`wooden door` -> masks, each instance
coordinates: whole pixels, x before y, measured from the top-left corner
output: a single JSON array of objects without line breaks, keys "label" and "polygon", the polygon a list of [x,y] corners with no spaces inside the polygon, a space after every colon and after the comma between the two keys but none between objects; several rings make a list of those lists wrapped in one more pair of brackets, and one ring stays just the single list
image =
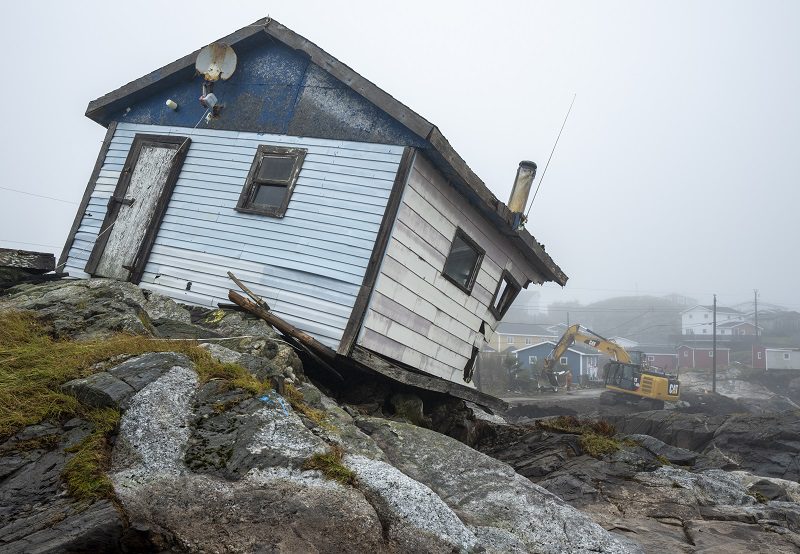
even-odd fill
[{"label": "wooden door", "polygon": [[95,245],[84,270],[94,276],[107,277],[139,283],[163,216],[190,143],[190,138],[184,137],[136,134],[113,196],[109,200],[108,209]]}]

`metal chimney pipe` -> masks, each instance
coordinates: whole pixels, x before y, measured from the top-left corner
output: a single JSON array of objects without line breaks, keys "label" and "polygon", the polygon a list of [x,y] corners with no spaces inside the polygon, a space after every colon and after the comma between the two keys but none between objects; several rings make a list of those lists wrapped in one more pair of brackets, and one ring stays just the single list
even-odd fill
[{"label": "metal chimney pipe", "polygon": [[509,199],[508,206],[509,210],[514,213],[520,213],[524,212],[537,169],[536,163],[524,160],[520,162],[517,172],[513,188]]}]

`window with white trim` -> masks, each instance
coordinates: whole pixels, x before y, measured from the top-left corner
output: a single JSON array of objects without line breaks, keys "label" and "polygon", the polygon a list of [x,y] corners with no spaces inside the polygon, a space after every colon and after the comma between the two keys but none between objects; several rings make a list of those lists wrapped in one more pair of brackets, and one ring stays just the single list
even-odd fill
[{"label": "window with white trim", "polygon": [[789,359],[790,361],[790,353],[783,353],[783,359],[788,361]]},{"label": "window with white trim", "polygon": [[507,344],[513,344],[514,342],[514,337],[512,336],[507,336],[506,339]]},{"label": "window with white trim", "polygon": [[757,352],[757,359],[760,360],[762,359],[762,352],[758,351],[760,352]]},{"label": "window with white trim", "polygon": [[568,358],[564,356],[565,357],[560,357],[559,363],[562,365],[567,365],[568,363]]},{"label": "window with white trim", "polygon": [[534,365],[536,364],[538,360],[538,356],[534,356],[536,355],[532,356],[529,356],[529,365],[533,366]]},{"label": "window with white trim", "polygon": [[708,353],[708,357],[713,359],[714,355],[713,351],[709,351]]}]

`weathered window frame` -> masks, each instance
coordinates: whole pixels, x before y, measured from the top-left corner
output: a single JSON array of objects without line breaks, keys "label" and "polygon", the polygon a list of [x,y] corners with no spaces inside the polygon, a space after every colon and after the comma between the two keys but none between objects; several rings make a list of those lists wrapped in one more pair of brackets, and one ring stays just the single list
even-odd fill
[{"label": "weathered window frame", "polygon": [[[462,228],[457,227],[447,256],[441,272],[442,276],[468,295],[472,295],[471,294],[485,254],[485,249],[481,248]],[[478,254],[476,261],[467,280],[466,286],[445,272],[446,267],[452,253],[456,238],[460,238],[471,248]]]},{"label": "weathered window frame", "polygon": [[[286,212],[308,149],[292,148],[269,145],[259,145],[257,151],[235,209],[240,212],[279,218],[283,218]],[[260,181],[257,177],[259,169],[264,159],[269,157],[270,155],[295,158],[288,180],[284,181],[276,180],[268,180]],[[277,185],[287,187],[281,204],[276,206],[255,204],[254,199],[260,185]]]},{"label": "weathered window frame", "polygon": [[[504,316],[522,289],[521,284],[513,277],[509,271],[503,270],[499,281],[489,306],[490,311],[496,320],[500,321]],[[497,298],[500,294],[504,280],[507,284],[503,291],[502,298]]]}]

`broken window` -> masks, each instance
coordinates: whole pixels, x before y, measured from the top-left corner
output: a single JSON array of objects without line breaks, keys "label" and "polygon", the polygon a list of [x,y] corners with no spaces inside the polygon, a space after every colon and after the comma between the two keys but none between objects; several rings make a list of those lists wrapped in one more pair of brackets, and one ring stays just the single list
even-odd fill
[{"label": "broken window", "polygon": [[485,251],[481,248],[461,229],[457,228],[442,274],[447,279],[469,295],[471,292]]},{"label": "broken window", "polygon": [[282,218],[285,214],[307,150],[298,148],[288,148],[265,145],[259,145],[257,152],[238,202],[236,209],[241,212],[258,214]]},{"label": "broken window", "polygon": [[502,274],[490,306],[490,311],[497,320],[501,320],[509,308],[520,291],[521,287],[508,271],[504,270]]},{"label": "broken window", "polygon": [[470,358],[467,362],[465,366],[464,371],[463,380],[468,383],[472,380],[474,373],[479,351],[478,347],[473,346],[472,353]]}]

